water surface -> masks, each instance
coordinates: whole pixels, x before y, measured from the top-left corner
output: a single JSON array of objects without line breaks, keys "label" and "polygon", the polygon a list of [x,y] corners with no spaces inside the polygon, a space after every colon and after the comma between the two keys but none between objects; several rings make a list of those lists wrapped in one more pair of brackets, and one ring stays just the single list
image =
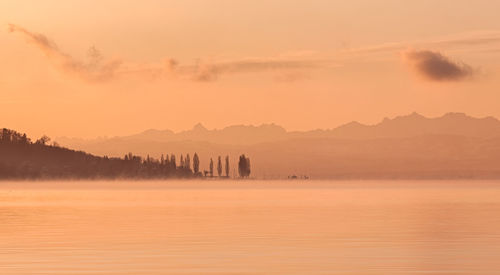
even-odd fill
[{"label": "water surface", "polygon": [[94,182],[0,182],[0,274],[500,274],[500,181],[368,181],[364,182],[308,181],[236,181]]}]

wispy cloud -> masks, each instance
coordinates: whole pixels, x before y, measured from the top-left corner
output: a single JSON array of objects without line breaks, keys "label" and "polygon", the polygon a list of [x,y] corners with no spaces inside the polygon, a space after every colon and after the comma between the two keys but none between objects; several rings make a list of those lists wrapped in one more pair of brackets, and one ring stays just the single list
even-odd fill
[{"label": "wispy cloud", "polygon": [[208,62],[198,61],[194,66],[179,66],[174,70],[179,73],[190,76],[193,80],[200,81],[212,81],[217,79],[221,76],[227,74],[246,73],[277,72],[279,73],[303,71],[307,71],[320,68],[326,68],[329,62],[325,60],[306,59],[276,58],[269,58],[265,59],[245,59],[228,61],[214,62]]},{"label": "wispy cloud", "polygon": [[428,50],[409,50],[403,53],[408,64],[413,67],[416,72],[425,78],[431,81],[459,81],[470,78],[473,75],[474,71],[470,66],[464,63],[453,61],[440,53]]},{"label": "wispy cloud", "polygon": [[306,79],[305,75],[309,75],[314,70],[326,69],[340,66],[336,63],[325,59],[277,57],[275,58],[249,58],[220,61],[207,61],[199,59],[192,64],[182,64],[175,59],[170,58],[165,60],[162,65],[147,65],[129,66],[128,70],[123,70],[118,74],[141,75],[153,79],[165,78],[186,80],[198,82],[210,82],[215,81],[223,76],[237,74],[248,74],[271,73],[279,76],[272,79],[282,82],[291,82]]},{"label": "wispy cloud", "polygon": [[[54,42],[43,34],[32,32],[22,27],[12,24],[8,24],[9,32],[16,32],[24,35],[28,41],[38,47],[61,71],[78,76],[87,81],[102,81],[109,80],[118,75],[142,75],[152,79],[157,79],[163,76],[204,82],[217,80],[223,75],[242,73],[254,73],[275,72],[279,74],[323,68],[334,66],[333,62],[327,60],[306,58],[314,52],[302,52],[293,54],[287,53],[274,58],[249,58],[224,61],[206,61],[199,59],[191,65],[185,65],[176,60],[171,58],[164,61],[149,65],[128,63],[125,67],[120,60],[105,60],[98,50],[92,46],[89,50],[87,63],[76,59],[60,50]],[[294,81],[299,78],[288,78]],[[286,81],[284,78],[279,81]]]},{"label": "wispy cloud", "polygon": [[437,38],[424,40],[412,41],[406,41],[380,44],[348,49],[343,51],[344,54],[367,54],[372,53],[399,52],[411,47],[416,48],[438,48],[442,47],[449,48],[460,47],[464,46],[469,47],[473,47],[489,45],[496,45],[500,44],[500,31],[475,31],[477,32],[472,32]]},{"label": "wispy cloud", "polygon": [[42,34],[29,31],[22,27],[12,24],[8,24],[8,30],[13,33],[16,32],[25,36],[29,42],[38,47],[56,66],[61,71],[75,75],[85,80],[85,81],[96,82],[108,80],[113,77],[121,65],[121,61],[117,60],[105,60],[98,50],[94,47],[91,47],[88,52],[88,62],[83,62],[78,60],[60,50],[54,42]]}]

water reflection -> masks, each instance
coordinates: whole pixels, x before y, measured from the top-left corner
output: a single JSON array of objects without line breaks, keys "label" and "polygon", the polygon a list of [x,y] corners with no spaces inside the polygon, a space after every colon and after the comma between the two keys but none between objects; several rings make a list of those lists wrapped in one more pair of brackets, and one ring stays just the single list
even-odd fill
[{"label": "water reflection", "polygon": [[439,274],[494,274],[500,267],[497,261],[500,256],[500,186],[495,182],[281,182],[221,183],[191,182],[120,182],[98,183],[75,182],[60,183],[4,183],[0,189],[0,274],[96,273],[101,274],[207,274],[407,274],[416,273]]}]

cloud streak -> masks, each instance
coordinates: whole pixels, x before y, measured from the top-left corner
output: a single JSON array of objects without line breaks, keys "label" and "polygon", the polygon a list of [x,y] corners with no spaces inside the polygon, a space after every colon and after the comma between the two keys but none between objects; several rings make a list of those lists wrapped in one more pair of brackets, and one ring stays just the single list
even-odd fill
[{"label": "cloud streak", "polygon": [[461,81],[469,78],[473,76],[474,70],[467,64],[460,62],[453,61],[440,53],[428,50],[409,50],[403,53],[406,61],[418,74],[431,81],[437,81],[441,82],[446,81]]},{"label": "cloud streak", "polygon": [[196,81],[210,81],[217,80],[220,76],[228,74],[247,73],[259,73],[268,72],[287,73],[307,70],[307,71],[321,68],[325,68],[328,66],[328,62],[323,60],[303,59],[271,58],[266,59],[245,59],[221,62],[211,62],[207,63],[199,61],[193,66],[180,66],[174,69],[174,72],[189,76],[192,79]]},{"label": "cloud streak", "polygon": [[463,46],[470,47],[475,47],[479,46],[500,44],[500,31],[479,31],[475,32],[462,34],[434,39],[426,40],[402,42],[387,43],[376,45],[372,45],[364,47],[355,48],[344,50],[343,53],[352,54],[368,54],[379,53],[396,52],[404,50],[409,47],[426,48],[446,47],[450,48]]},{"label": "cloud streak", "polygon": [[29,43],[33,44],[37,47],[55,64],[57,68],[65,73],[75,75],[86,81],[93,82],[100,82],[112,79],[115,75],[121,64],[121,61],[117,60],[110,60],[104,61],[104,59],[100,53],[95,47],[91,47],[88,52],[88,62],[83,62],[76,59],[60,50],[57,45],[43,34],[32,32],[20,26],[12,24],[8,24],[8,30],[12,33],[19,33],[26,37]]},{"label": "cloud streak", "polygon": [[[10,24],[8,26],[9,31],[13,33],[19,33],[26,37],[28,42],[39,48],[56,66],[62,72],[77,76],[86,81],[93,82],[100,82],[110,80],[117,76],[130,75],[137,75],[145,77],[149,79],[157,79],[163,77],[185,79],[193,81],[206,82],[218,80],[223,75],[242,73],[257,73],[272,72],[283,75],[292,73],[298,75],[298,71],[310,70],[334,66],[333,63],[327,60],[314,59],[307,59],[301,54],[297,56],[282,56],[275,58],[247,59],[241,59],[226,61],[221,61],[209,62],[201,60],[197,60],[193,65],[185,65],[181,64],[175,59],[167,59],[161,65],[155,64],[145,65],[129,63],[125,68],[120,60],[105,60],[97,49],[93,47],[89,49],[87,62],[83,62],[76,59],[60,50],[54,42],[43,34],[32,32],[18,25]],[[286,81],[287,78],[283,78],[279,81]],[[294,81],[299,78],[288,78]]]}]

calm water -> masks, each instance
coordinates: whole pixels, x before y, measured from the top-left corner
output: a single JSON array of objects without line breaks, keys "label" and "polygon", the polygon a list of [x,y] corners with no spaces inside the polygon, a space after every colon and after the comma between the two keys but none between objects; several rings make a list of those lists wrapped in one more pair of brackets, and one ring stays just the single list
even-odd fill
[{"label": "calm water", "polygon": [[500,274],[500,182],[434,182],[430,181],[414,182],[332,182],[312,181],[296,182],[264,181],[232,182],[119,182],[0,182],[0,274],[361,274]]}]

